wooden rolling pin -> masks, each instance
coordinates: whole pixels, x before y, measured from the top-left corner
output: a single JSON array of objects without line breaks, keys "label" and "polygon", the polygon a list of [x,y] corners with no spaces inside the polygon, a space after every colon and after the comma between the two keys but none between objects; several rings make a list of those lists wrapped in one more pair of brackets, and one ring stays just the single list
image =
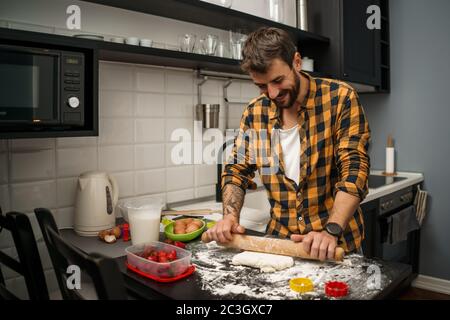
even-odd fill
[{"label": "wooden rolling pin", "polygon": [[[278,239],[236,234],[233,234],[233,240],[227,243],[218,243],[221,245],[228,247],[251,251],[276,254],[302,258],[312,260],[318,260],[311,257],[304,251],[303,246],[300,242],[297,243],[290,240]],[[333,261],[342,261],[345,253],[343,247],[337,247],[335,251],[335,256]],[[202,233],[202,241],[206,243],[212,241],[207,232]]]},{"label": "wooden rolling pin", "polygon": [[192,216],[197,215],[201,216],[205,215],[209,215],[215,213],[222,213],[222,211],[220,210],[206,209],[194,209],[190,210],[163,210],[161,214],[162,216],[169,215],[190,215]]}]

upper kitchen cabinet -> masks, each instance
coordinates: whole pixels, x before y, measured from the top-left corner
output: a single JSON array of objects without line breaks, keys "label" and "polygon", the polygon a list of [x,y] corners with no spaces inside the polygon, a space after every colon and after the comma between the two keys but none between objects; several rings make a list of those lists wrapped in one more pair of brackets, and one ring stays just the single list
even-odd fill
[{"label": "upper kitchen cabinet", "polygon": [[[320,65],[322,73],[329,74],[333,77],[351,83],[362,92],[389,92],[389,35],[388,12],[388,0],[315,0],[309,2],[308,12],[311,31],[330,38],[330,50],[317,50],[314,54]],[[368,13],[368,8],[375,4],[380,10],[380,14],[377,18],[381,26],[381,30],[368,28],[368,19],[374,14],[373,10]]]}]

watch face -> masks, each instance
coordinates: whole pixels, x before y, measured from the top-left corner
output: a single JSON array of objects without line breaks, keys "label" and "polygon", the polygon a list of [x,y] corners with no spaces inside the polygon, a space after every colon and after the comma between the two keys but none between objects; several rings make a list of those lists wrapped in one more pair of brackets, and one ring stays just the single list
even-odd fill
[{"label": "watch face", "polygon": [[342,230],[340,226],[338,224],[334,223],[331,223],[326,226],[329,233],[334,234],[332,235],[337,235],[337,236],[341,234]]}]

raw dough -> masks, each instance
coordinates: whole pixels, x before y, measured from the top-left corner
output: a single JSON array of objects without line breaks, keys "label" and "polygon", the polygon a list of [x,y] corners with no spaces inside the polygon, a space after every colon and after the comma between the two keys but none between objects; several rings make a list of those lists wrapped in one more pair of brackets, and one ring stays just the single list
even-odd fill
[{"label": "raw dough", "polygon": [[233,257],[232,262],[233,265],[241,265],[253,267],[258,268],[263,272],[273,272],[285,269],[294,266],[294,261],[292,257],[285,256],[265,253],[254,252],[246,251],[243,252],[238,254]]}]

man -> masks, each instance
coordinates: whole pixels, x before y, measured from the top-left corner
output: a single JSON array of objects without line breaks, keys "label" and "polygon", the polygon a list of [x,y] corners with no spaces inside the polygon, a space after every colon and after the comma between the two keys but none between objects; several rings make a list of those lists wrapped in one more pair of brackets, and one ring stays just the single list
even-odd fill
[{"label": "man", "polygon": [[[302,243],[306,252],[312,257],[324,260],[333,258],[336,246],[341,245],[347,253],[359,250],[364,234],[363,217],[359,205],[368,192],[369,159],[368,148],[370,137],[369,127],[356,93],[349,85],[339,81],[312,77],[301,71],[301,57],[287,33],[277,28],[263,28],[249,35],[243,49],[242,69],[249,73],[253,81],[260,89],[261,95],[252,101],[243,113],[240,125],[240,133],[236,139],[232,154],[234,162],[227,164],[222,175],[223,217],[208,233],[211,238],[219,242],[229,242],[232,238],[232,233],[243,233],[244,229],[239,223],[239,216],[244,200],[245,190],[257,188],[252,179],[257,169],[266,188],[271,206],[271,219],[265,232]],[[249,130],[257,132],[256,136],[241,134]],[[280,140],[273,139],[275,134]]]}]

